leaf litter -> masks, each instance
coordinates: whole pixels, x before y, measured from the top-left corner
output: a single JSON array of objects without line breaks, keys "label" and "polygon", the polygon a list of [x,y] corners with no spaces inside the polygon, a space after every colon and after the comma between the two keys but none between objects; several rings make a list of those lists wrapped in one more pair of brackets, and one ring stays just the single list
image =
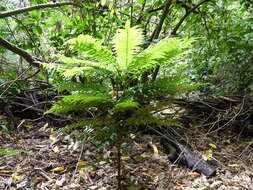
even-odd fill
[{"label": "leaf litter", "polygon": [[[83,190],[103,190],[116,189],[116,170],[114,158],[115,150],[109,146],[104,148],[99,152],[94,152],[95,146],[86,139],[76,137],[72,138],[67,138],[62,134],[56,132],[46,123],[41,122],[36,124],[30,124],[34,127],[28,128],[20,128],[11,135],[0,134],[1,149],[12,150],[17,150],[20,155],[12,154],[4,154],[0,156],[0,190],[10,189],[11,190],[31,190],[35,189],[48,190],[66,189]],[[130,144],[128,154],[124,154],[122,158],[123,162],[124,185],[124,189],[129,190],[204,190],[212,189],[216,190],[249,190],[253,189],[253,152],[252,139],[248,138],[240,138],[231,132],[221,134],[205,135],[206,130],[197,128],[191,128],[185,131],[189,141],[197,151],[203,154],[216,159],[220,166],[216,177],[208,178],[204,176],[170,162],[163,150],[158,141],[150,136],[144,136],[135,140]]]}]

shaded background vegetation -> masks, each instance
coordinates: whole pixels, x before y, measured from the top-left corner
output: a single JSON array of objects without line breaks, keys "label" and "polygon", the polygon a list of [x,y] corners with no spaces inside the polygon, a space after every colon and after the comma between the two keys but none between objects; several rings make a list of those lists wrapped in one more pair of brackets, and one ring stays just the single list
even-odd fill
[{"label": "shaded background vegetation", "polygon": [[[43,62],[55,62],[55,54],[63,54],[68,55],[69,51],[64,45],[67,40],[82,34],[88,34],[103,40],[105,45],[110,45],[113,37],[117,29],[122,28],[127,20],[131,20],[131,26],[139,25],[144,31],[147,47],[149,43],[154,43],[167,36],[190,37],[197,38],[187,59],[179,60],[175,64],[176,66],[169,70],[168,74],[184,71],[194,82],[203,83],[200,90],[208,94],[219,95],[233,95],[251,92],[252,88],[252,49],[253,45],[252,40],[253,31],[252,18],[253,5],[251,1],[232,1],[226,0],[214,1],[210,0],[202,1],[161,1],[144,0],[132,1],[94,1],[89,1],[80,2],[82,7],[68,5],[59,7],[41,9],[28,12],[3,18],[0,21],[0,35],[17,46],[26,50]],[[1,63],[0,68],[1,74],[0,78],[1,82],[1,100],[9,94],[16,93],[22,89],[27,88],[34,81],[24,80],[28,76],[37,70],[32,67],[26,71],[29,66],[23,58],[1,47]],[[0,3],[1,12],[41,3],[50,3],[50,1],[33,1],[5,0]],[[39,80],[46,80],[49,74],[42,71],[34,77]],[[14,82],[10,82],[18,77],[21,76]],[[7,86],[9,89],[3,93]]]}]

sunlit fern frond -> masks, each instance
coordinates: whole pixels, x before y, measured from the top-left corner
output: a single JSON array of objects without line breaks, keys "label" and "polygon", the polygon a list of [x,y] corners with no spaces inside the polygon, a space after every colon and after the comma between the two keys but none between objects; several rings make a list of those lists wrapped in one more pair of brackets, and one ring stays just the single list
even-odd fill
[{"label": "sunlit fern frond", "polygon": [[178,38],[165,38],[155,44],[152,44],[150,47],[143,51],[144,54],[148,54],[150,57],[150,59],[159,61],[162,59],[166,59],[166,61],[168,61],[174,58],[182,53],[184,49],[188,47],[190,45],[189,41],[191,40],[182,40]]},{"label": "sunlit fern frond", "polygon": [[143,38],[142,32],[139,28],[135,27],[130,27],[130,23],[129,20],[126,24],[124,29],[122,29],[118,30],[116,35],[114,37],[113,41],[114,45],[114,49],[117,55],[117,57],[118,63],[121,69],[121,70],[125,71],[130,63],[132,62],[134,56],[139,52],[140,46],[142,44]]},{"label": "sunlit fern frond", "polygon": [[152,69],[157,67],[158,66],[168,64],[171,60],[175,58],[184,52],[185,48],[189,47],[192,41],[192,39],[187,40],[183,40],[176,38],[166,38],[157,43],[152,45],[136,56],[128,68],[128,72],[132,74],[138,75],[144,72],[150,71]]},{"label": "sunlit fern frond", "polygon": [[91,71],[93,72],[91,73],[102,73],[106,76],[111,75],[113,75],[114,71],[113,72],[113,67],[111,67],[107,65],[93,61],[79,59],[62,56],[60,58],[59,56],[59,61],[62,63],[60,67],[61,70],[57,69],[60,71],[70,70],[70,71],[66,71],[71,74],[71,70],[73,70],[73,73],[76,75],[80,74],[81,76],[83,72],[81,72],[86,70],[86,72]]},{"label": "sunlit fern frond", "polygon": [[115,59],[112,52],[106,47],[102,45],[102,42],[97,39],[93,38],[92,36],[86,35],[80,35],[76,38],[74,38],[70,40],[67,42],[71,47],[73,50],[77,51],[79,55],[88,60],[95,61],[101,64],[108,65],[106,66],[111,66],[111,68],[115,67],[116,60]]}]

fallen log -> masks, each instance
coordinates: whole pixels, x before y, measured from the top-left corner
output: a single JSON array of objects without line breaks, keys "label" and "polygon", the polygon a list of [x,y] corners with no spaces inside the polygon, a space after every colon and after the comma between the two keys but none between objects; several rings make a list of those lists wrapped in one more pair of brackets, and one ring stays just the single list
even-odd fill
[{"label": "fallen log", "polygon": [[201,173],[208,177],[212,177],[216,175],[216,169],[218,165],[217,165],[216,161],[212,160],[206,160],[202,157],[192,151],[185,145],[178,143],[173,142],[165,138],[161,138],[160,144],[164,147],[165,151],[168,155],[169,159],[174,162],[178,163],[191,169],[196,172]]}]

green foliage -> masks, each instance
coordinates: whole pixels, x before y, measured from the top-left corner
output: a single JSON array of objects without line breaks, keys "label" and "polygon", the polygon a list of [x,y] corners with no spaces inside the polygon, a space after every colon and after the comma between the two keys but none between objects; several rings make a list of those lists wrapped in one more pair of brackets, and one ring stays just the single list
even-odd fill
[{"label": "green foliage", "polygon": [[27,88],[28,84],[26,81],[16,79],[19,78],[19,74],[16,70],[16,68],[7,68],[5,71],[4,67],[2,72],[0,67],[0,103],[4,102],[7,103],[9,98],[16,94],[20,93],[20,92],[26,88]]},{"label": "green foliage", "polygon": [[139,103],[137,102],[124,102],[120,103],[117,103],[119,104],[115,105],[112,111],[115,113],[119,112],[123,112],[131,110],[134,110],[138,108],[139,107]]},{"label": "green foliage", "polygon": [[6,120],[1,120],[0,123],[0,128],[4,135],[5,134],[9,134],[10,130],[9,132],[8,125],[8,121]]},{"label": "green foliage", "polygon": [[53,113],[53,112],[58,113],[64,113],[72,111],[82,111],[89,108],[95,107],[99,108],[100,107],[104,107],[106,106],[111,107],[113,104],[113,100],[106,96],[98,96],[86,94],[74,94],[67,96],[63,96],[62,100],[57,102],[50,110],[46,112],[46,114]]},{"label": "green foliage", "polygon": [[173,96],[190,90],[194,87],[189,85],[184,78],[176,77],[169,77],[165,75],[160,75],[156,78],[143,81],[142,77],[144,73],[148,72],[151,78],[152,70],[161,65],[161,72],[176,58],[183,53],[193,40],[189,39],[166,38],[144,50],[140,50],[144,38],[139,27],[130,27],[130,23],[126,22],[125,28],[118,31],[113,39],[113,44],[111,49],[103,45],[101,41],[94,38],[88,35],[81,35],[68,41],[66,44],[70,46],[73,53],[70,57],[59,55],[59,64],[55,65],[44,65],[44,67],[54,72],[56,89],[66,90],[71,94],[63,97],[49,110],[45,113],[70,113],[72,112],[85,113],[80,120],[65,127],[63,131],[72,131],[78,128],[83,128],[84,132],[89,127],[88,134],[96,139],[100,139],[101,141],[112,140],[116,137],[115,133],[123,132],[127,138],[130,130],[136,130],[138,126],[155,125],[171,125],[178,126],[177,122],[170,119],[166,119],[153,116],[153,113],[158,109],[172,102],[164,102],[159,106],[154,106],[154,101],[164,97]]},{"label": "green foliage", "polygon": [[[191,30],[192,35],[201,37],[196,41],[194,50],[192,49],[192,55],[189,61],[193,67],[192,69],[193,73],[193,79],[208,84],[202,87],[202,91],[217,95],[222,95],[240,94],[249,91],[253,81],[252,73],[253,69],[252,64],[253,58],[252,53],[253,49],[252,18],[252,9],[246,9],[237,1],[231,1],[221,4],[217,3],[215,7],[205,9],[205,16],[201,18],[199,17],[194,17],[188,25],[196,29]],[[200,27],[193,23],[199,23],[202,22],[204,27]]]}]

